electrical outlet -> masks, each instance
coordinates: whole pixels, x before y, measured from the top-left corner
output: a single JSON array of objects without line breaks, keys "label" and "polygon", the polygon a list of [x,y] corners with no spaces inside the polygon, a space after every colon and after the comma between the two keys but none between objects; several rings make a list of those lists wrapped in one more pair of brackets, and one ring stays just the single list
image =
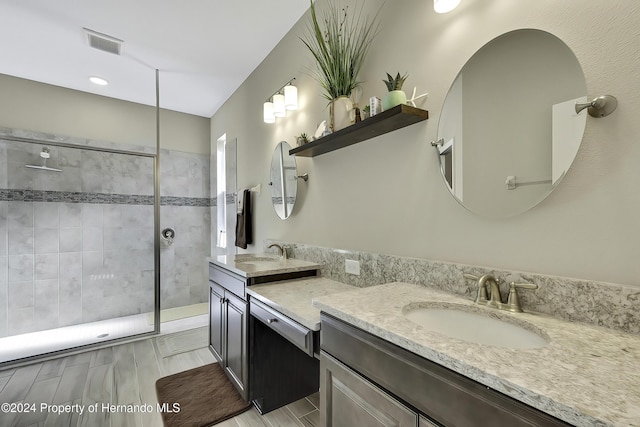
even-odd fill
[{"label": "electrical outlet", "polygon": [[360,265],[359,261],[346,259],[345,262],[345,271],[346,273],[355,275],[359,276],[360,274]]}]

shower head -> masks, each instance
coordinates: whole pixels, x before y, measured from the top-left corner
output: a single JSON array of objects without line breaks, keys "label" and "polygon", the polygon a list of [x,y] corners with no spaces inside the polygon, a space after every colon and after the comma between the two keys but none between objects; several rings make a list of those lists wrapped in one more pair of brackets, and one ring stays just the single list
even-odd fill
[{"label": "shower head", "polygon": [[41,152],[39,154],[42,159],[42,165],[25,165],[25,167],[40,170],[50,171],[57,172],[62,172],[62,170],[60,169],[53,168],[46,166],[46,162],[50,157],[50,149],[47,147],[43,147]]}]

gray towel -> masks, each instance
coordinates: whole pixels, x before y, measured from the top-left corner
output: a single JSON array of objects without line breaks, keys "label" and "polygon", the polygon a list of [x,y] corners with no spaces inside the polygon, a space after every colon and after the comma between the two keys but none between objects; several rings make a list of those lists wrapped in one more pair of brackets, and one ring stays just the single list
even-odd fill
[{"label": "gray towel", "polygon": [[242,212],[237,213],[236,230],[236,239],[235,246],[246,249],[248,244],[253,244],[252,234],[251,203],[251,195],[250,190],[246,189],[237,197],[242,197]]}]

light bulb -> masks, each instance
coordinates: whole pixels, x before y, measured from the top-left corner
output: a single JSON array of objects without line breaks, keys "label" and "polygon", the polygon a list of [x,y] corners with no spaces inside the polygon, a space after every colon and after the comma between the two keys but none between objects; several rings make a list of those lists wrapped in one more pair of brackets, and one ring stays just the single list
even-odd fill
[{"label": "light bulb", "polygon": [[440,13],[447,13],[451,11],[456,8],[459,4],[461,0],[434,0],[434,8],[435,12]]},{"label": "light bulb", "polygon": [[265,123],[275,123],[274,106],[273,102],[268,101],[264,103],[263,108],[263,118]]},{"label": "light bulb", "polygon": [[298,103],[297,88],[290,84],[284,87],[284,101],[286,110],[298,110]]},{"label": "light bulb", "polygon": [[273,108],[274,116],[277,117],[285,117],[286,113],[285,108],[285,96],[279,93],[273,96]]}]

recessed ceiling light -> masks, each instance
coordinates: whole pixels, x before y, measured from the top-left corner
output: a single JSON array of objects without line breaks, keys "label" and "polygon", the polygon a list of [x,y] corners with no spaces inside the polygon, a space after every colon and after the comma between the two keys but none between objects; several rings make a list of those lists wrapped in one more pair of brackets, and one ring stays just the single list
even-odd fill
[{"label": "recessed ceiling light", "polygon": [[91,82],[97,85],[105,86],[108,85],[108,81],[105,79],[100,77],[94,76],[92,76],[88,78]]}]

